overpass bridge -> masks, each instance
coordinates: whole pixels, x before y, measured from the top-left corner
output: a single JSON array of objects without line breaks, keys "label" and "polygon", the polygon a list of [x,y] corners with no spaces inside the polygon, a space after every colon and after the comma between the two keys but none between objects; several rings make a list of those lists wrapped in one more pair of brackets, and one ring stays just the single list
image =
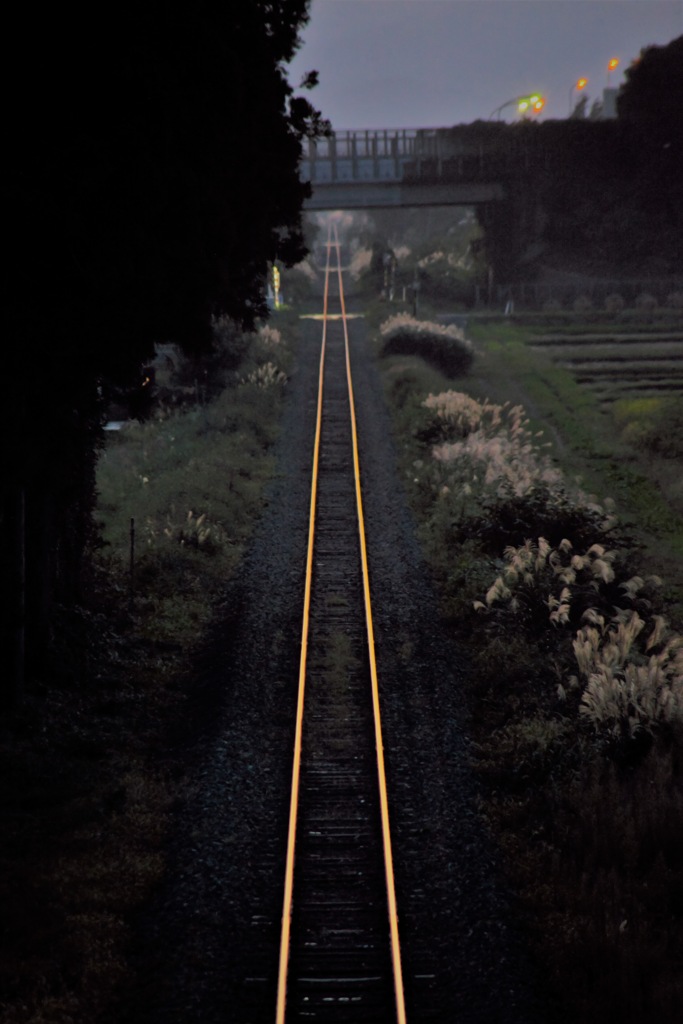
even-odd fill
[{"label": "overpass bridge", "polygon": [[[328,138],[305,141],[300,163],[300,179],[311,183],[311,194],[303,208],[311,211],[452,205],[475,207],[484,235],[489,271],[496,284],[527,280],[552,252],[573,269],[594,261],[594,220],[600,216],[594,198],[607,193],[612,208],[626,196],[636,197],[640,180],[660,183],[652,167],[666,185],[661,202],[653,206],[653,229],[642,233],[653,263],[659,266],[663,257],[672,267],[679,261],[674,227],[680,222],[676,204],[680,191],[670,151],[665,148],[643,158],[643,136],[637,124],[618,120],[570,120],[512,123],[481,121],[444,128],[389,129],[332,132]],[[607,224],[602,243],[632,245],[629,228]],[[673,240],[662,251],[659,223]],[[605,261],[605,252],[597,251],[597,262]],[[625,206],[629,217],[634,207],[633,200]],[[594,207],[583,201],[593,193]]]},{"label": "overpass bridge", "polygon": [[315,141],[309,140],[300,165],[301,179],[311,183],[313,195],[303,204],[306,210],[354,209],[405,206],[480,205],[506,199],[507,192],[504,180],[508,162],[500,144],[499,126],[483,124],[473,133],[474,126],[466,125],[448,129],[394,129],[341,131]]}]

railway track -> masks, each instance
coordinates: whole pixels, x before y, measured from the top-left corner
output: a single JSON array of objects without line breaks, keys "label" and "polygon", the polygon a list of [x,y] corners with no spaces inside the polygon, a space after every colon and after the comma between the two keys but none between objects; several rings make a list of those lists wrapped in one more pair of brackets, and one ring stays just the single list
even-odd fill
[{"label": "railway track", "polygon": [[[139,1024],[328,1022],[332,1024],[544,1024],[553,1018],[537,998],[535,969],[498,880],[495,853],[481,825],[465,730],[460,658],[438,621],[438,607],[424,573],[412,521],[402,501],[381,381],[364,346],[365,325],[349,323],[361,439],[379,669],[391,799],[391,831],[384,792],[373,634],[357,484],[360,476],[347,374],[347,336],[338,243],[330,242],[321,357],[320,325],[307,322],[278,447],[280,467],[242,575],[226,593],[227,621],[206,653],[199,719],[189,722],[198,739],[190,755],[167,876],[132,944],[136,976],[124,989],[110,1018]],[[395,843],[401,948],[395,895],[389,834]],[[317,473],[309,493],[314,433]],[[306,574],[303,627],[300,604]],[[297,755],[290,774],[293,736]]]},{"label": "railway track", "polygon": [[276,1016],[277,1024],[315,1020],[376,1024],[406,1021],[380,718],[349,347],[338,238],[331,233],[328,239],[317,416],[296,729],[283,904]]}]

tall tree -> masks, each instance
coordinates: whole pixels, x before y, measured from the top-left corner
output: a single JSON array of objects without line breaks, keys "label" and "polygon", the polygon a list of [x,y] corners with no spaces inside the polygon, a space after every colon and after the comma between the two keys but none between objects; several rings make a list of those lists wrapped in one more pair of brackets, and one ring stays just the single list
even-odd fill
[{"label": "tall tree", "polygon": [[[662,46],[647,46],[626,72],[625,81],[617,96],[618,119],[632,138],[632,150],[635,156],[634,188],[629,198],[632,222],[643,224],[642,234],[647,236],[650,252],[664,254],[664,263],[678,271],[683,265],[683,133],[681,129],[681,113],[683,109],[683,35]],[[649,247],[641,242],[644,252]]]},{"label": "tall tree", "polygon": [[8,678],[8,652],[14,651],[14,678],[21,676],[22,620],[26,625],[25,648],[37,665],[46,649],[50,603],[77,599],[80,561],[88,528],[95,454],[100,429],[102,383],[130,381],[160,340],[173,340],[194,353],[210,346],[210,315],[223,312],[247,326],[266,312],[264,285],[267,263],[277,258],[289,266],[304,254],[300,207],[307,192],[297,176],[301,139],[325,129],[316,110],[289,86],[284,69],[296,50],[311,0],[232,0],[231,4],[200,3],[175,7],[158,2],[98,6],[89,13],[57,6],[16,14],[8,35],[16,94],[7,116],[10,167],[8,251],[11,260],[9,352],[0,423],[3,449],[0,514],[4,539],[2,592],[8,614],[3,615],[0,677]]},{"label": "tall tree", "polygon": [[649,46],[643,49],[640,55],[625,72],[625,81],[617,95],[617,111],[620,119],[645,125],[650,132],[673,134],[680,139],[681,105],[683,94],[683,35],[662,46]]}]

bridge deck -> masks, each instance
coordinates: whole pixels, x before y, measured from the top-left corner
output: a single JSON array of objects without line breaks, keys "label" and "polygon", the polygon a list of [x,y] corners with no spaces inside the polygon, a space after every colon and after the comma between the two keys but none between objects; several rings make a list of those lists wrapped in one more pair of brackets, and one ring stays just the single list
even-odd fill
[{"label": "bridge deck", "polygon": [[339,209],[426,205],[475,205],[505,198],[500,151],[476,143],[458,134],[458,129],[383,129],[339,132],[315,142],[310,141],[299,166],[302,180],[311,182],[313,193],[304,206],[310,210]]}]

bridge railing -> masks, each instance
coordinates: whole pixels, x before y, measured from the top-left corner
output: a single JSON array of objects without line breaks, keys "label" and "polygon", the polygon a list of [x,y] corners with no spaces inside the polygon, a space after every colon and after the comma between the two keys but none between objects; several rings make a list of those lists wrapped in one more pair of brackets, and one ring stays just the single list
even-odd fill
[{"label": "bridge railing", "polygon": [[417,130],[407,129],[388,129],[380,130],[340,131],[327,138],[308,142],[301,164],[301,177],[312,182],[363,181],[398,181],[402,178],[404,164],[415,157]]},{"label": "bridge railing", "polygon": [[505,171],[505,154],[482,145],[473,145],[457,138],[457,131],[438,129],[384,129],[337,132],[328,137],[307,143],[300,166],[301,178],[314,184],[337,183],[390,182],[443,179],[477,181],[492,180]]}]

